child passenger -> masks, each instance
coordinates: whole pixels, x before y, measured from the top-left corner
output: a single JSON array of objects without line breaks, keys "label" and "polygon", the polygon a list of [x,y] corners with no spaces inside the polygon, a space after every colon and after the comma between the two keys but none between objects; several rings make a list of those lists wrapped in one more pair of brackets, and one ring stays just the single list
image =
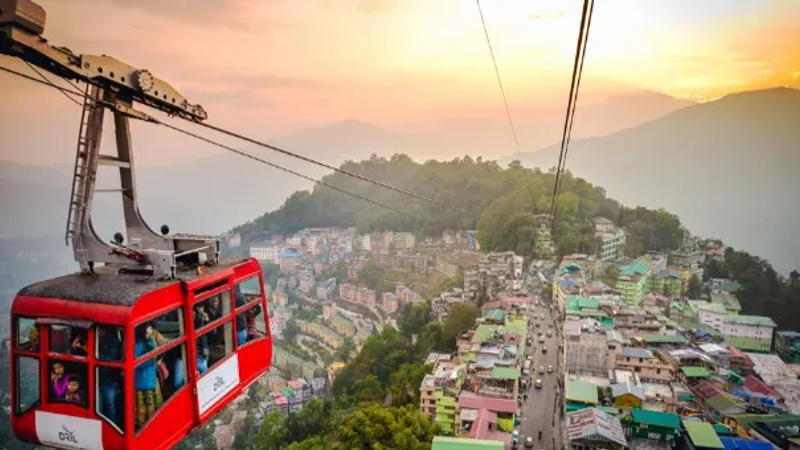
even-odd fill
[{"label": "child passenger", "polygon": [[70,375],[67,380],[67,390],[64,396],[64,400],[74,403],[81,403],[80,388],[80,383],[78,377],[75,375]]},{"label": "child passenger", "polygon": [[63,364],[60,362],[53,362],[51,369],[50,382],[51,394],[54,399],[64,399],[65,394],[67,393],[68,385],[68,377],[66,377],[64,373],[65,369]]}]

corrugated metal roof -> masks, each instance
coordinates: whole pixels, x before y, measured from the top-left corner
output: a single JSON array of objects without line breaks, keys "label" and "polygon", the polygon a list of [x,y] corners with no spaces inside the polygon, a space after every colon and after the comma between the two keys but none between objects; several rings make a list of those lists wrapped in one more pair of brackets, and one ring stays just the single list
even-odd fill
[{"label": "corrugated metal roof", "polygon": [[672,413],[649,410],[637,408],[633,408],[632,413],[634,422],[641,423],[646,423],[646,424],[676,429],[680,428],[680,417],[678,414]]},{"label": "corrugated metal roof", "polygon": [[642,358],[653,358],[653,354],[650,350],[641,348],[631,347],[623,347],[622,352],[623,356],[627,357]]},{"label": "corrugated metal roof", "polygon": [[691,378],[706,377],[710,376],[710,372],[704,367],[691,366],[687,366],[680,368],[685,375],[685,376]]},{"label": "corrugated metal roof", "polygon": [[707,422],[697,421],[683,421],[683,425],[687,432],[693,444],[700,447],[724,449],[724,446],[714,430],[713,426]]},{"label": "corrugated metal roof", "polygon": [[598,399],[597,386],[591,383],[578,380],[567,380],[566,385],[566,392],[565,399],[568,400],[592,404],[598,404]]}]

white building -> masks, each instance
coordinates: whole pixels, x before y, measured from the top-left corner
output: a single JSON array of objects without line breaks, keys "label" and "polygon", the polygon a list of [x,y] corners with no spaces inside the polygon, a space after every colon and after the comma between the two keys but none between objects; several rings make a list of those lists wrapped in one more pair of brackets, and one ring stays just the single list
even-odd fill
[{"label": "white building", "polygon": [[278,263],[278,254],[282,248],[272,245],[252,245],[250,248],[250,256],[258,260],[259,261],[268,262],[276,264]]},{"label": "white building", "polygon": [[724,321],[728,316],[728,311],[722,305],[701,300],[689,300],[689,306],[697,315],[699,321],[718,331],[722,330]]},{"label": "white building", "polygon": [[776,325],[772,319],[765,316],[743,315],[732,315],[725,318],[720,331],[726,344],[733,346],[741,350],[767,352],[771,351],[773,334]]},{"label": "white building", "polygon": [[615,226],[613,222],[606,218],[597,216],[593,220],[595,230],[595,234],[601,241],[601,245],[598,253],[598,257],[601,261],[606,262],[612,261],[619,256],[625,243],[626,236],[624,230]]},{"label": "white building", "polygon": [[393,240],[394,247],[397,249],[413,249],[415,246],[415,236],[413,233],[405,232],[398,232],[394,233]]}]

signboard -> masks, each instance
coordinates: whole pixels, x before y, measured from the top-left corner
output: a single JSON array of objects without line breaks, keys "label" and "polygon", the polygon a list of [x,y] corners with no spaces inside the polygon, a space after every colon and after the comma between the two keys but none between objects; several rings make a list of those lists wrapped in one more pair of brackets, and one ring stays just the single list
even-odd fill
[{"label": "signboard", "polygon": [[103,450],[101,422],[95,419],[88,419],[41,411],[36,411],[35,418],[36,435],[41,444],[60,448],[87,450]]},{"label": "signboard", "polygon": [[599,410],[595,408],[588,408],[566,414],[566,421],[567,432],[569,441],[581,439],[591,439],[599,436],[622,445],[626,445],[626,441],[622,427],[619,419]]},{"label": "signboard", "polygon": [[474,409],[462,408],[460,414],[460,419],[463,421],[472,421],[476,420],[478,414],[478,410]]},{"label": "signboard", "polygon": [[197,397],[199,413],[202,415],[220,399],[239,384],[238,355],[234,353],[231,357],[217,367],[210,371],[203,374],[197,383]]}]

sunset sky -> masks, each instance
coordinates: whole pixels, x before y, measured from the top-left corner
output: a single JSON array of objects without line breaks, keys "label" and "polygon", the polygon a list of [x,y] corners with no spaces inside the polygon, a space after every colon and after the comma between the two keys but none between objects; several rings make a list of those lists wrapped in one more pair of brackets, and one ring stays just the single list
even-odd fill
[{"label": "sunset sky", "polygon": [[[505,134],[503,110],[474,0],[281,0],[265,1],[199,0],[39,0],[48,13],[45,35],[53,44],[69,47],[77,53],[105,53],[153,72],[205,107],[212,122],[267,139],[350,118],[400,132],[452,134],[465,125],[482,123]],[[580,106],[603,102],[609,96],[649,91],[700,102],[738,91],[778,86],[800,87],[800,2],[755,0],[597,0],[590,36]],[[510,103],[525,149],[533,150],[552,142],[555,130],[540,135],[525,131],[542,126],[537,117],[563,115],[582,2],[574,0],[483,0],[482,5]],[[74,141],[78,110],[56,92],[0,73],[0,130],[10,144],[0,147],[0,159],[44,163],[70,161],[73,155],[53,148]],[[176,139],[174,153],[159,157],[173,160],[190,153],[190,144]],[[160,132],[143,131],[145,142],[170,138]],[[0,57],[0,65],[28,70],[7,57]],[[151,154],[144,161],[160,162]],[[53,133],[40,133],[43,126]]]}]

